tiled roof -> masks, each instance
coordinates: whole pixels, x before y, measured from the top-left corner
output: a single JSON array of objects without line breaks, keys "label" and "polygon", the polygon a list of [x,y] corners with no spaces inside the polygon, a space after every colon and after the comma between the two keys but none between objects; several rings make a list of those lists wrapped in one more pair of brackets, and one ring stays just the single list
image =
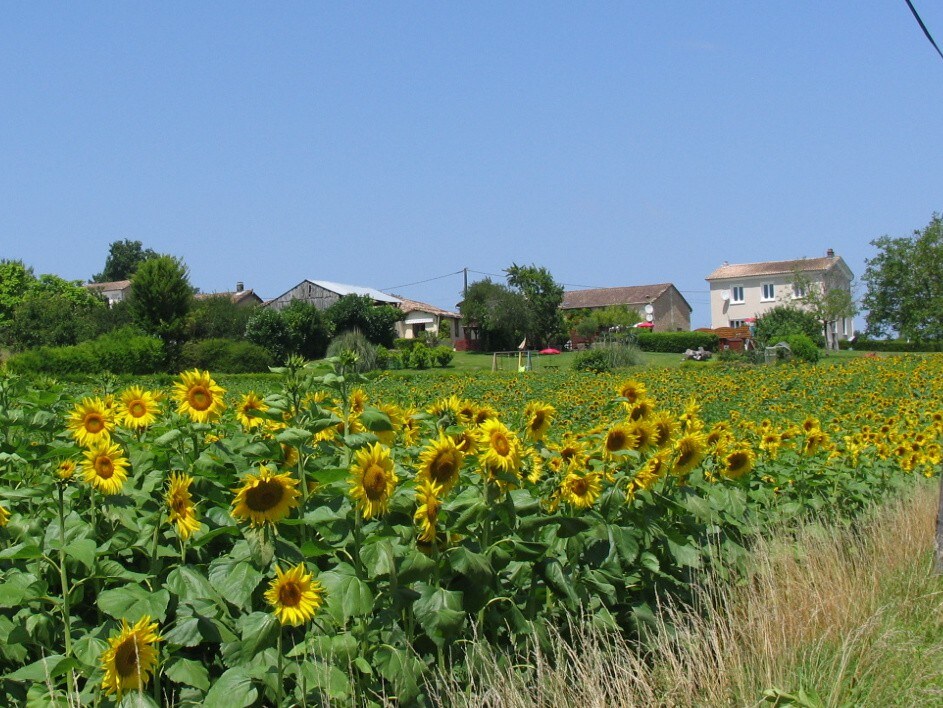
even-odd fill
[{"label": "tiled roof", "polygon": [[807,258],[791,260],[741,264],[726,264],[718,268],[709,275],[705,280],[716,280],[768,275],[785,274],[797,272],[816,272],[828,270],[838,264],[842,260],[838,255],[818,258]]},{"label": "tiled roof", "polygon": [[437,315],[443,317],[460,318],[459,313],[445,310],[436,306],[394,295],[399,301],[398,308],[405,312],[419,311]]},{"label": "tiled roof", "polygon": [[591,289],[565,292],[561,308],[568,309],[603,307],[615,305],[644,305],[656,299],[673,285],[669,283],[662,284]]},{"label": "tiled roof", "polygon": [[131,280],[120,280],[122,281],[117,281],[97,283],[88,283],[84,286],[89,289],[100,291],[111,291],[127,289],[131,284]]},{"label": "tiled roof", "polygon": [[261,297],[254,293],[253,289],[245,289],[240,291],[205,293],[197,293],[194,298],[201,300],[213,297],[229,297],[234,304],[239,304],[250,299],[255,299],[262,303]]}]

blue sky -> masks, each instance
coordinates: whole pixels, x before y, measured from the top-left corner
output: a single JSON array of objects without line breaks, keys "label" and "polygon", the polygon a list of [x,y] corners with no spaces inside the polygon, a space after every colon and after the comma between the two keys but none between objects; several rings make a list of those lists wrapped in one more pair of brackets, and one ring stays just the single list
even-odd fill
[{"label": "blue sky", "polygon": [[[0,258],[20,258],[38,272],[85,280],[102,269],[111,241],[130,239],[185,260],[194,285],[205,291],[231,290],[239,280],[269,299],[307,278],[371,286],[453,309],[460,298],[463,267],[473,280],[516,263],[543,265],[569,289],[674,282],[692,304],[694,326],[710,324],[705,276],[721,263],[821,256],[831,246],[860,277],[874,237],[908,235],[942,209],[943,65],[902,1],[885,2],[365,3],[5,3],[0,11]],[[914,0],[931,32],[943,41],[943,5]]]}]

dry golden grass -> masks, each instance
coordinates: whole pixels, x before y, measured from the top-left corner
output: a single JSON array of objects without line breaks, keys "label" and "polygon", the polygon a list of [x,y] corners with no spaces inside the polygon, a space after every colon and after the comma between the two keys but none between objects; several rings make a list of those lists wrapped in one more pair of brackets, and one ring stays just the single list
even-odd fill
[{"label": "dry golden grass", "polygon": [[708,580],[700,586],[700,612],[672,606],[660,607],[659,624],[644,651],[625,640],[579,623],[568,629],[566,642],[557,631],[555,646],[549,653],[533,647],[527,656],[511,661],[492,652],[484,643],[473,643],[469,651],[475,667],[469,680],[440,677],[435,697],[443,705],[507,707],[528,706],[717,706],[771,704],[783,706],[886,706],[943,705],[943,580],[930,574],[938,482],[920,485],[910,498],[890,504],[853,528],[806,525],[781,538],[757,542],[751,575],[736,586]]}]

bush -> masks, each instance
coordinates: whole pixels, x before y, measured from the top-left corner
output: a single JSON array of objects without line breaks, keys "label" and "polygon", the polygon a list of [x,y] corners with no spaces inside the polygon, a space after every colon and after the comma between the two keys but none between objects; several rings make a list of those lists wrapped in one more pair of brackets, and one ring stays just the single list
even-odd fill
[{"label": "bush", "polygon": [[425,345],[420,343],[418,346],[414,346],[409,352],[407,362],[407,366],[412,369],[425,369],[430,367],[432,363],[431,351]]},{"label": "bush", "polygon": [[103,336],[74,346],[62,347],[41,347],[14,356],[7,362],[11,370],[24,373],[41,373],[56,376],[69,376],[105,373],[142,375],[165,371],[166,357],[164,345],[160,339],[143,334],[133,327],[125,327]]},{"label": "bush", "polygon": [[453,361],[454,353],[450,347],[443,345],[432,348],[432,355],[437,366],[442,367],[446,367]]},{"label": "bush", "polygon": [[587,371],[597,373],[603,373],[611,370],[609,353],[603,349],[591,349],[578,352],[573,360],[572,368],[577,371]]},{"label": "bush", "polygon": [[760,347],[772,345],[784,340],[790,335],[802,334],[806,336],[817,346],[824,347],[825,341],[822,332],[822,325],[816,317],[808,312],[789,305],[780,305],[771,309],[757,319],[754,337]]},{"label": "bush", "polygon": [[717,335],[711,333],[690,331],[692,332],[638,332],[635,338],[638,346],[642,351],[668,353],[683,353],[688,349],[696,349],[700,346],[709,351],[715,351],[719,341]]},{"label": "bush", "polygon": [[327,352],[328,357],[340,356],[344,351],[353,351],[357,356],[356,371],[365,372],[377,369],[377,350],[376,345],[372,343],[361,332],[350,331],[337,336],[328,347]]},{"label": "bush", "polygon": [[781,340],[788,344],[795,358],[808,363],[814,363],[818,361],[820,357],[820,351],[813,340],[805,334],[793,334],[785,337]]},{"label": "bush", "polygon": [[222,373],[252,373],[267,372],[273,364],[272,354],[265,348],[247,341],[240,341],[223,338],[215,338],[189,342],[184,345],[180,359],[180,369],[185,370],[196,368]]}]

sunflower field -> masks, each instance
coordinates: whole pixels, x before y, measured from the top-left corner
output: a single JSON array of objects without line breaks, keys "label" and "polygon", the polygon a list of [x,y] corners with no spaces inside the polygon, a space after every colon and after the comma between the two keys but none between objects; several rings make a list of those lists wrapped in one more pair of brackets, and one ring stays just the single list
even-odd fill
[{"label": "sunflower field", "polygon": [[185,371],[169,386],[100,384],[84,390],[0,372],[0,696],[4,705],[252,705],[423,704],[434,670],[464,671],[463,644],[474,637],[512,650],[575,615],[602,627],[641,637],[660,596],[684,597],[702,572],[735,573],[748,551],[751,534],[804,515],[846,520],[922,476],[939,473],[943,430],[943,356],[858,358],[832,365],[641,370],[630,377],[576,373],[360,376],[347,356],[314,363],[294,361],[271,377],[217,382],[207,371]]}]

